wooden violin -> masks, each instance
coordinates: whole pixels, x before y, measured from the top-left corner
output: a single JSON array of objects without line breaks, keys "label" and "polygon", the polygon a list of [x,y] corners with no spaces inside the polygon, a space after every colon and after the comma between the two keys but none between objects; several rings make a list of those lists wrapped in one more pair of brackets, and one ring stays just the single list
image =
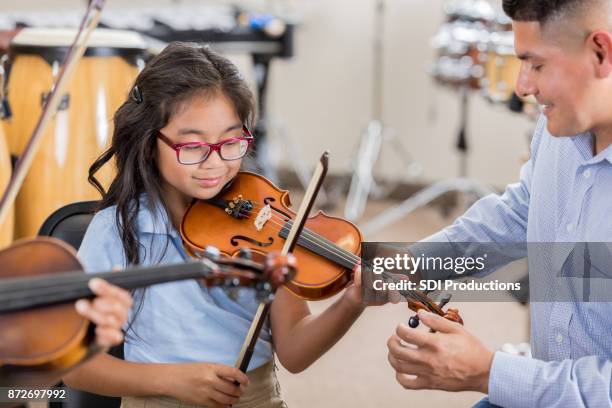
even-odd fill
[{"label": "wooden violin", "polygon": [[[270,251],[280,251],[292,225],[296,213],[290,208],[291,203],[288,191],[282,190],[260,175],[241,171],[233,180],[217,197],[207,200],[196,200],[191,203],[181,222],[180,231],[186,249],[191,255],[201,253],[207,245],[213,245],[229,256],[235,256],[241,248],[248,248],[255,254],[263,256]],[[358,228],[353,224],[345,220],[327,215],[320,212],[308,218],[301,234],[298,238],[294,253],[301,267],[296,274],[285,286],[296,295],[307,300],[323,299],[334,295],[341,291],[351,279],[351,273],[360,263],[360,248],[363,238]]]},{"label": "wooden violin", "polygon": [[[262,176],[248,172],[240,172],[215,198],[207,200],[193,200],[181,221],[180,232],[186,249],[191,255],[201,253],[207,245],[213,245],[229,256],[235,256],[241,248],[247,248],[263,257],[270,250],[277,251],[281,248],[292,224],[295,214],[290,208],[291,204],[288,191],[279,188]],[[351,279],[352,271],[361,264],[360,251],[363,238],[358,228],[348,221],[319,212],[307,220],[304,229],[298,239],[294,254],[298,260],[300,267],[295,276],[284,286],[296,295],[307,300],[319,300],[335,295],[343,289]],[[453,321],[463,322],[456,309],[449,309],[445,312],[442,308],[448,301],[437,304],[421,291],[399,291],[405,297],[411,310],[425,309]],[[418,325],[418,319],[415,315],[410,321]],[[366,271],[370,265],[361,265]]]},{"label": "wooden violin", "polygon": [[90,279],[98,277],[127,290],[167,282],[189,279],[202,279],[204,283],[229,289],[245,286],[254,287],[261,298],[266,299],[295,272],[295,257],[270,254],[264,265],[242,258],[227,259],[209,249],[206,257],[186,263],[148,267],[132,267],[116,273],[109,272],[84,274],[75,252],[71,247],[53,238],[39,238],[21,241],[0,252],[0,356],[0,386],[53,384],[68,370],[92,355],[99,349],[93,344],[94,335],[91,323],[77,313],[72,302],[77,299],[94,297],[87,284]]}]

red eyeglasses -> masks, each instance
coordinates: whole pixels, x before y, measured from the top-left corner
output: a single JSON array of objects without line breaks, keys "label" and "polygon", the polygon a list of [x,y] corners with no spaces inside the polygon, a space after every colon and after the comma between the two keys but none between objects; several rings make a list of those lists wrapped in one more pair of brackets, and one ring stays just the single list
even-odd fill
[{"label": "red eyeglasses", "polygon": [[182,164],[189,165],[201,163],[207,159],[212,151],[217,151],[222,160],[230,161],[239,159],[245,156],[249,147],[253,141],[253,137],[249,129],[243,124],[242,131],[243,137],[235,137],[224,140],[218,143],[192,142],[175,144],[165,135],[159,130],[157,135],[161,140],[176,152],[177,160]]}]

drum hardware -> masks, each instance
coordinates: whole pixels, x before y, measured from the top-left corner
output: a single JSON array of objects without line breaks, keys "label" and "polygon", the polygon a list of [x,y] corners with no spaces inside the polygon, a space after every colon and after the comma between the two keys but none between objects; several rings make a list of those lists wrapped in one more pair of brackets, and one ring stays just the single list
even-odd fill
[{"label": "drum hardware", "polygon": [[372,117],[361,137],[355,157],[352,161],[355,165],[353,169],[344,213],[347,220],[355,220],[361,217],[364,211],[367,200],[370,195],[380,198],[387,196],[393,190],[394,185],[384,185],[375,178],[374,169],[380,158],[384,143],[392,143],[394,152],[399,156],[399,160],[404,164],[402,172],[416,178],[421,171],[421,165],[415,162],[394,131],[383,123],[382,119],[383,109],[383,61],[384,57],[383,36],[385,20],[385,0],[377,0],[375,7],[375,19],[373,45],[373,102]]}]

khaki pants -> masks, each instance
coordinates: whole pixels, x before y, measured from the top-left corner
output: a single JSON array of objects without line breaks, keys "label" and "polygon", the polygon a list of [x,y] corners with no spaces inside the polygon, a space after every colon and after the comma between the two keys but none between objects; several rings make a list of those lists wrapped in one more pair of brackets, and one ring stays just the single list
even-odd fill
[{"label": "khaki pants", "polygon": [[[275,372],[275,365],[273,361],[247,373],[250,383],[246,390],[245,394],[241,397],[238,403],[231,407],[236,408],[288,408],[280,396],[280,387]],[[123,397],[122,400],[121,408],[196,408],[200,406],[185,403],[170,397]]]}]

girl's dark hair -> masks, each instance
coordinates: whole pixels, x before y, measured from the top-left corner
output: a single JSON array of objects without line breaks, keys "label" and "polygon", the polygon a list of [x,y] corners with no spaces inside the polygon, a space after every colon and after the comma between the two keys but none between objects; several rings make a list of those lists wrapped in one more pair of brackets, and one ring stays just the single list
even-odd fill
[{"label": "girl's dark hair", "polygon": [[[147,192],[152,211],[157,203],[163,203],[161,191],[161,179],[156,162],[156,151],[157,131],[166,126],[172,115],[180,109],[182,104],[198,94],[211,95],[220,92],[231,101],[240,120],[249,127],[253,124],[255,112],[253,95],[235,66],[229,61],[205,46],[189,43],[173,42],[147,64],[137,77],[130,95],[114,115],[114,129],[111,145],[90,167],[88,181],[103,195],[99,209],[117,205],[116,218],[127,264],[137,264],[141,263],[137,233],[137,215],[140,208],[139,196]],[[96,172],[114,157],[116,174],[107,192],[95,176]]]}]

